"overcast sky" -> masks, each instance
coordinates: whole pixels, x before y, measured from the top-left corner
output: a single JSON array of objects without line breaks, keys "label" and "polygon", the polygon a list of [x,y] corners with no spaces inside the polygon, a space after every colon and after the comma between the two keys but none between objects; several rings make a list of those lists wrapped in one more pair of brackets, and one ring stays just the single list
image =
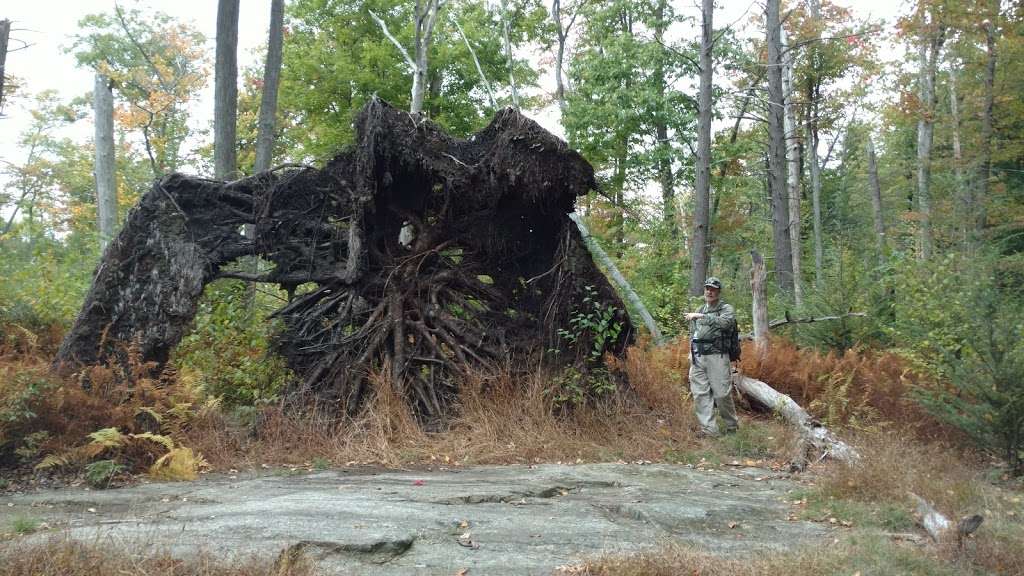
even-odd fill
[{"label": "overcast sky", "polygon": [[[114,0],[1,0],[0,17],[12,20],[12,39],[6,65],[6,75],[16,77],[30,95],[48,89],[57,89],[66,100],[92,90],[93,76],[91,71],[76,66],[73,56],[64,52],[78,30],[77,23],[86,14],[113,11]],[[239,31],[239,67],[256,64],[255,51],[265,43],[269,18],[269,0],[241,0]],[[212,61],[217,2],[213,0],[150,0],[141,4],[192,24],[208,37],[208,53]],[[20,164],[25,156],[15,145],[16,138],[29,124],[28,110],[16,102],[5,105],[5,117],[0,119],[0,159]],[[897,14],[908,9],[905,0],[838,0],[842,4],[851,4],[857,17],[885,18],[890,25]],[[761,10],[761,3],[754,4],[749,0],[718,0],[716,12],[716,26],[721,26],[742,18],[749,12]],[[194,125],[207,126],[212,118],[212,73],[209,85],[192,112]],[[696,0],[675,0],[677,10],[686,15],[696,15],[699,10]],[[74,135],[87,140],[92,136],[91,121],[87,119],[76,124]],[[551,129],[556,128],[557,114],[540,114],[538,120]],[[122,0],[121,4],[128,7],[134,6],[133,0]],[[28,47],[20,49],[23,43],[29,43]]]}]

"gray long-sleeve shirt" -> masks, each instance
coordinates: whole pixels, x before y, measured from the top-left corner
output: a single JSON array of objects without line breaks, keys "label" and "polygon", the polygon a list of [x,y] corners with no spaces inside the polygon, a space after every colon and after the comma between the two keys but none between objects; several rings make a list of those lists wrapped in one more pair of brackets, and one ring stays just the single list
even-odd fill
[{"label": "gray long-sleeve shirt", "polygon": [[[709,307],[706,303],[697,311],[707,315],[690,321],[690,338],[698,340],[718,340],[723,332],[734,329],[736,325],[735,312],[731,305],[719,301],[715,307]],[[725,352],[725,350],[718,350],[718,352]]]}]

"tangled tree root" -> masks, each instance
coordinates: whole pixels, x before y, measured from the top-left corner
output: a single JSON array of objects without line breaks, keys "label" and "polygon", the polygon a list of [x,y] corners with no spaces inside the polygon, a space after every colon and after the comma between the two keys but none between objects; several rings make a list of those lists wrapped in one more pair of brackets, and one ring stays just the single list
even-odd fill
[{"label": "tangled tree root", "polygon": [[[493,368],[511,358],[524,361],[552,348],[561,348],[557,362],[572,362],[584,369],[605,349],[618,355],[633,336],[625,308],[593,262],[569,216],[576,198],[595,187],[593,168],[563,142],[511,109],[499,112],[488,127],[466,140],[450,138],[432,123],[374,99],[357,116],[357,143],[321,169],[290,166],[228,183],[174,174],[157,181],[130,215],[120,235],[106,250],[78,320],[57,354],[56,365],[66,370],[116,359],[117,342],[136,342],[144,357],[160,368],[190,325],[205,284],[224,277],[278,284],[292,296],[276,314],[286,326],[276,346],[299,376],[290,393],[354,411],[365,401],[369,374],[388,369],[394,387],[423,418],[441,417],[457,393],[457,378],[468,371]],[[614,311],[614,320],[624,328],[610,339],[571,320],[587,313],[586,305]],[[252,254],[272,263],[269,272],[246,272],[234,262]],[[239,233],[243,224],[254,224],[254,239]]]}]

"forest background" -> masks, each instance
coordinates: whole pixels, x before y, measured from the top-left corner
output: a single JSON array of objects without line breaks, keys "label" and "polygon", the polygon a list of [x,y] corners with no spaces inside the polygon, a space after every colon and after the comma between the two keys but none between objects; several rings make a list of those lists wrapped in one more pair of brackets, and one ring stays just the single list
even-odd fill
[{"label": "forest background", "polygon": [[[411,460],[474,461],[646,457],[690,462],[693,442],[685,398],[686,341],[683,314],[699,305],[703,278],[721,277],[743,332],[752,332],[751,258],[754,250],[769,259],[768,316],[779,320],[841,316],[840,320],[778,326],[768,356],[745,355],[743,369],[792,395],[823,421],[855,436],[913,427],[915,441],[953,443],[956,462],[971,457],[1012,477],[1024,470],[1024,110],[1024,7],[996,0],[917,0],[887,7],[887,21],[828,0],[696,6],[667,0],[452,0],[290,0],[278,25],[283,57],[265,69],[267,14],[270,2],[243,2],[242,66],[230,89],[211,95],[216,64],[213,3],[205,3],[204,27],[138,2],[100,3],[79,17],[78,31],[57,41],[89,82],[70,91],[33,83],[34,52],[53,49],[23,22],[8,23],[0,105],[0,467],[80,467],[91,484],[107,486],[141,464],[168,477],[193,475],[204,466],[235,466],[253,434],[223,439],[225,426],[268,429],[259,458],[305,459],[358,457],[389,464]],[[269,347],[277,325],[268,317],[286,294],[225,279],[208,286],[193,329],[178,346],[166,382],[130,381],[137,393],[126,394],[123,382],[83,390],[48,373],[49,360],[80,309],[104,244],[154,179],[177,170],[228,179],[284,163],[322,165],[353,140],[352,117],[375,93],[401,109],[416,109],[454,135],[468,136],[510,105],[565,137],[597,170],[601,190],[579,200],[578,212],[674,343],[656,350],[638,345],[623,364],[646,415],[611,384],[557,375],[514,384],[516,395],[543,414],[544,425],[509,422],[464,436],[495,441],[483,449],[462,440],[426,440],[409,425],[345,424],[384,445],[358,450],[349,435],[326,439],[323,420],[286,424],[273,409],[292,375]],[[914,444],[874,462],[878,467],[836,478],[831,496],[899,501],[909,486],[959,512],[984,499],[951,479],[923,485],[939,452]],[[416,15],[438,10],[423,65],[415,54]],[[508,396],[486,401],[469,394],[463,409],[510,413]],[[109,155],[98,151],[93,131],[105,109],[111,118]],[[267,108],[264,88],[280,66],[280,93]],[[743,455],[763,455],[752,436],[731,445]],[[139,415],[150,414],[160,425],[142,434]],[[905,473],[882,481],[896,457]],[[295,450],[298,428],[313,448]],[[466,414],[454,426],[477,426]],[[1013,564],[990,549],[992,561]],[[202,447],[206,460],[183,446]]]},{"label": "forest background", "polygon": [[[564,136],[598,171],[601,191],[579,200],[578,211],[669,337],[684,336],[683,313],[699,305],[698,288],[707,274],[720,277],[744,332],[751,331],[750,251],[766,254],[770,262],[769,317],[803,318],[862,311],[866,316],[781,327],[779,348],[830,358],[897,358],[901,399],[962,434],[964,441],[1019,473],[1024,445],[1024,252],[1024,34],[1024,8],[996,0],[921,0],[900,4],[887,22],[827,0],[743,5],[718,10],[702,46],[700,6],[664,0],[500,0],[459,0],[440,5],[422,81],[422,112],[451,133],[463,137],[484,127],[497,109],[514,105]],[[91,134],[98,100],[88,84],[72,95],[26,81],[37,46],[32,31],[12,22],[2,92],[0,183],[0,344],[5,358],[0,386],[0,450],[6,463],[35,463],[61,446],[56,435],[26,424],[39,415],[32,402],[51,393],[42,366],[78,312],[106,239],[95,177],[97,150]],[[112,95],[114,222],[119,222],[156,177],[178,170],[223,178],[255,171],[266,48],[257,48],[237,74],[236,160],[217,167],[209,93],[215,61],[210,39],[195,22],[162,14],[157,3],[121,2],[85,16],[61,46]],[[374,94],[403,109],[413,106],[415,66],[397,47],[413,50],[415,12],[433,3],[395,0],[293,0],[286,3],[280,32],[284,43],[270,163],[322,164],[353,140],[352,116]],[[253,293],[238,281],[221,280],[207,288],[194,328],[175,352],[176,377],[191,386],[196,404],[213,399],[240,419],[274,403],[290,374],[267,347],[276,325],[265,319],[284,295],[262,286]],[[843,373],[806,374],[802,399],[841,426],[882,407],[850,404]],[[264,3],[244,2],[243,12],[270,10]],[[707,100],[701,100],[701,71],[709,73]],[[608,390],[595,385],[577,403]]]}]

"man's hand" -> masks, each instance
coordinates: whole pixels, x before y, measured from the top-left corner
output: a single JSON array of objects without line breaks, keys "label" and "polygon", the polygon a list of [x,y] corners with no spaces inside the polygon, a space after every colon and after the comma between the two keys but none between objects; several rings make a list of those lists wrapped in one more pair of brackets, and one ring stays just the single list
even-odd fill
[{"label": "man's hand", "polygon": [[704,317],[704,313],[692,312],[690,313],[686,313],[684,318],[688,321],[696,320],[696,319]]}]

